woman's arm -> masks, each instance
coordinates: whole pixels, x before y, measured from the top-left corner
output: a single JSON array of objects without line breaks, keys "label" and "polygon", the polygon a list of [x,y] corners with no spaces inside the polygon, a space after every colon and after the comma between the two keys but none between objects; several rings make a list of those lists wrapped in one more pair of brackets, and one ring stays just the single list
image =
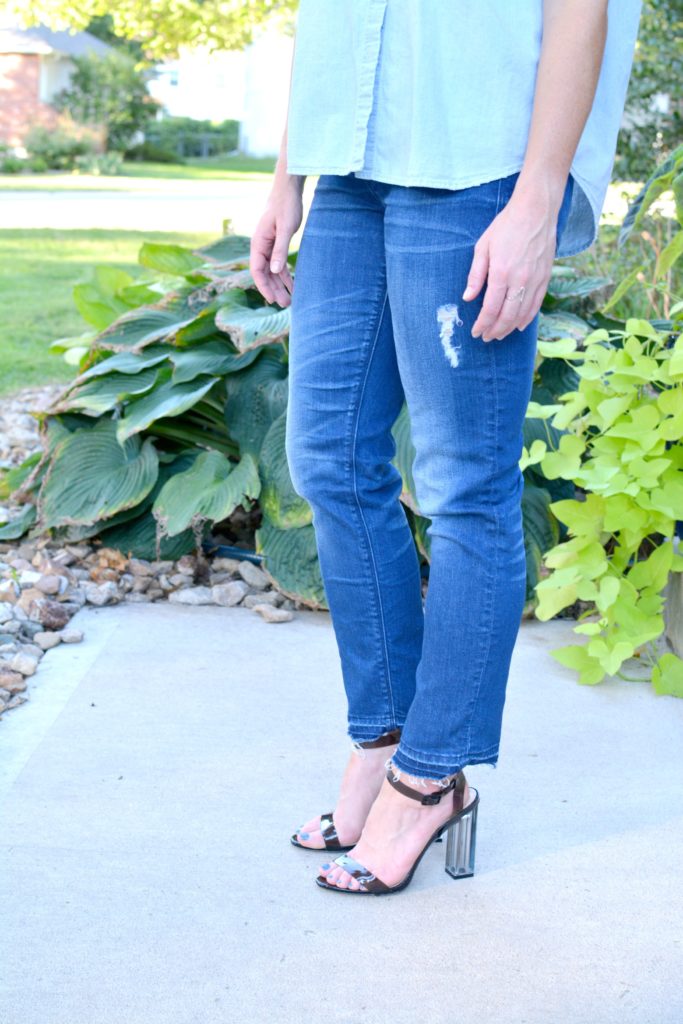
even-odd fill
[{"label": "woman's arm", "polygon": [[[528,142],[523,166],[510,201],[479,239],[463,298],[467,301],[475,299],[488,279],[482,310],[473,327],[473,335],[486,341],[507,336],[513,329],[527,327],[539,310],[547,288],[555,256],[557,218],[572,161],[593,102],[602,63],[607,31],[607,0],[543,0],[543,35]],[[525,289],[523,301],[506,299],[506,293],[514,294],[522,285]]]},{"label": "woman's arm", "polygon": [[[287,130],[289,115],[289,100],[288,109],[272,186],[265,209],[252,235],[250,249],[250,270],[257,288],[269,303],[276,302],[283,307],[290,305],[293,281],[287,262],[288,249],[292,237],[298,229],[303,218],[302,194],[306,176],[289,174],[286,169],[287,163]],[[291,79],[294,62],[294,42],[290,72],[289,94],[291,98]]]}]

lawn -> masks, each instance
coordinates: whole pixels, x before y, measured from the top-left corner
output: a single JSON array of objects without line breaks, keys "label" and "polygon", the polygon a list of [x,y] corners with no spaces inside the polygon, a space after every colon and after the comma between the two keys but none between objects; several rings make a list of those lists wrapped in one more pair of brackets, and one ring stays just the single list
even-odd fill
[{"label": "lawn", "polygon": [[0,324],[0,395],[6,395],[22,388],[57,381],[67,381],[73,377],[74,369],[66,364],[61,356],[48,352],[49,343],[58,338],[82,333],[87,327],[73,305],[72,290],[75,284],[89,280],[95,265],[105,263],[135,272],[141,270],[136,261],[140,245],[146,240],[168,241],[188,245],[198,245],[211,241],[213,236],[127,231],[62,231],[43,229],[0,231],[0,298],[3,314]]},{"label": "lawn", "polygon": [[0,174],[0,190],[37,190],[41,191],[102,190],[126,191],[139,188],[145,181],[187,180],[192,181],[239,180],[262,180],[273,173],[275,166],[275,158],[252,158],[243,156],[224,157],[202,160],[194,160],[184,164],[168,164],[131,161],[124,163],[122,174],[111,176],[63,172]]}]

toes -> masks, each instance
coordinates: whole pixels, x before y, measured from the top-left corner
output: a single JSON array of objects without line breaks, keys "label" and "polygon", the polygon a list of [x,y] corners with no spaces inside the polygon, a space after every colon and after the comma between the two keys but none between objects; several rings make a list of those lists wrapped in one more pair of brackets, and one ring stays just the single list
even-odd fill
[{"label": "toes", "polygon": [[325,847],[320,831],[310,833],[304,830],[305,831],[297,833],[297,838],[301,845],[313,849],[324,849]]}]

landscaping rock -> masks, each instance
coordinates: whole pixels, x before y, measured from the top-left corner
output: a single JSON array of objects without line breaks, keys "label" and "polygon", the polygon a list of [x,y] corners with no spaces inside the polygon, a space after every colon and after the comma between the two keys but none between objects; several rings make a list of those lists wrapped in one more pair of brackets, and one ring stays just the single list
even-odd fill
[{"label": "landscaping rock", "polygon": [[251,588],[255,590],[262,590],[269,586],[270,582],[264,572],[260,568],[249,561],[245,561],[240,562],[238,571],[240,575]]},{"label": "landscaping rock", "polygon": [[34,674],[39,664],[39,658],[33,655],[20,651],[12,659],[10,663],[10,667],[14,672],[21,673],[22,676],[30,676]]},{"label": "landscaping rock", "polygon": [[84,635],[82,631],[73,627],[69,627],[60,631],[59,635],[63,643],[76,643],[82,641]]},{"label": "landscaping rock", "polygon": [[192,605],[200,605],[213,603],[213,598],[211,588],[204,586],[199,586],[195,587],[189,587],[171,592],[168,597],[168,600],[173,603]]},{"label": "landscaping rock", "polygon": [[62,638],[58,632],[46,631],[36,632],[34,636],[34,641],[45,651],[57,646],[61,643]]},{"label": "landscaping rock", "polygon": [[27,684],[24,678],[19,672],[15,672],[8,669],[0,669],[0,687],[12,694],[25,690],[27,688]]},{"label": "landscaping rock", "polygon": [[253,610],[261,615],[266,622],[273,623],[278,623],[293,620],[293,612],[282,608],[277,608],[269,604],[263,603],[254,605]]},{"label": "landscaping rock", "polygon": [[234,606],[240,604],[249,591],[248,584],[241,580],[236,580],[231,582],[214,585],[211,589],[212,599],[218,605],[228,607]]},{"label": "landscaping rock", "polygon": [[71,616],[68,607],[63,603],[45,597],[35,602],[34,617],[41,623],[45,630],[60,630],[65,626]]},{"label": "landscaping rock", "polygon": [[84,589],[85,597],[87,602],[96,606],[102,606],[119,599],[118,589],[116,585],[113,581],[107,581],[100,584],[94,584],[86,585]]}]

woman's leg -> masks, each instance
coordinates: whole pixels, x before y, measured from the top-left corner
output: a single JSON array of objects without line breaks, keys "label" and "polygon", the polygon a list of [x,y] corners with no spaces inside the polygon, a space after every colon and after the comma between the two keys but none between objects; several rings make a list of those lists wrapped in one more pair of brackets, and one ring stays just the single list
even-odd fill
[{"label": "woman's leg", "polygon": [[[417,668],[416,690],[393,761],[395,768],[433,790],[426,780],[440,780],[475,762],[496,763],[507,679],[525,596],[525,555],[520,502],[523,482],[518,463],[522,446],[522,426],[531,389],[536,346],[537,319],[527,329],[487,343],[470,335],[484,296],[468,304],[461,302],[475,243],[511,195],[515,177],[460,191],[386,186],[385,243],[388,288],[398,364],[410,416],[415,454],[413,469],[418,505],[430,522],[431,557],[421,660]],[[416,806],[385,783],[352,856],[390,885],[400,881],[435,827],[448,816],[449,801],[432,807]],[[328,880],[354,889],[358,884],[340,869],[325,870]]]},{"label": "woman's leg", "polygon": [[[322,576],[337,640],[348,703],[348,733],[355,742],[370,740],[403,725],[415,692],[415,674],[422,647],[423,615],[418,558],[400,497],[401,477],[391,462],[395,449],[390,430],[405,400],[396,360],[387,291],[383,206],[365,182],[352,176],[322,175],[318,182],[301,239],[291,309],[289,396],[286,439],[288,462],[296,491],[310,502]],[[381,781],[382,749],[351,765],[350,792],[363,769],[373,766],[376,779],[371,797],[354,810],[360,821],[352,822],[354,807],[346,807],[346,822],[334,815],[339,832],[345,823],[354,841]]]}]

